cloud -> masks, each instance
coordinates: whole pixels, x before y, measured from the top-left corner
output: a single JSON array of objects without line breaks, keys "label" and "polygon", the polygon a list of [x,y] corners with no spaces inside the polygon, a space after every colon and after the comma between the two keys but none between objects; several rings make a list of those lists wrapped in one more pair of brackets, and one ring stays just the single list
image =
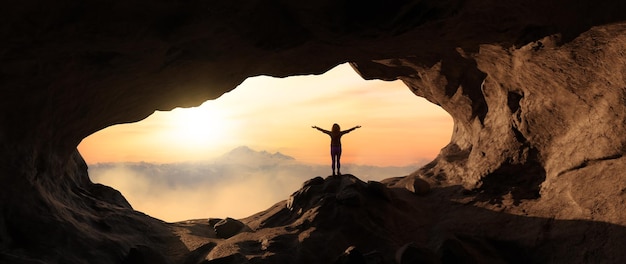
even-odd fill
[{"label": "cloud", "polygon": [[[108,185],[120,191],[135,209],[160,219],[171,222],[202,218],[217,217],[222,218],[227,217],[242,218],[266,209],[275,203],[288,198],[290,194],[299,189],[304,181],[317,176],[325,176],[329,174],[331,166],[300,163],[289,156],[261,151],[255,151],[243,146],[211,162],[158,164],[154,163],[107,163],[90,165],[89,173],[92,181]],[[405,175],[417,169],[418,165],[402,167],[382,167],[345,164],[342,169],[346,173],[351,173],[365,180],[379,180],[390,177]]]},{"label": "cloud", "polygon": [[197,218],[220,217],[243,217],[266,208],[283,198],[279,188],[275,187],[269,177],[259,174],[235,175],[231,177],[213,177],[209,174],[205,177],[197,177],[201,174],[192,171],[200,172],[196,166],[189,164],[170,165],[166,166],[148,163],[134,164],[117,164],[95,165],[91,171],[92,180],[112,187],[121,191],[134,208],[152,216],[167,221],[178,221]]}]

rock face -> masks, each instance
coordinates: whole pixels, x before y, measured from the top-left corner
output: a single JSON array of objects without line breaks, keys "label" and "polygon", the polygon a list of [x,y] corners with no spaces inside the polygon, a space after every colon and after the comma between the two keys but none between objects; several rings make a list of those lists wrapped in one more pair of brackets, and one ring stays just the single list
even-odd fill
[{"label": "rock face", "polygon": [[226,218],[216,223],[213,227],[215,230],[217,236],[221,238],[229,238],[243,231],[249,229],[243,223],[235,219],[230,218]]},{"label": "rock face", "polygon": [[[54,263],[112,263],[151,252],[170,252],[158,260],[175,261],[185,254],[185,247],[164,223],[134,211],[117,191],[92,184],[76,146],[86,136],[110,125],[141,120],[156,110],[198,105],[234,88],[247,77],[263,74],[275,76],[321,73],[338,64],[348,62],[366,79],[403,80],[412,91],[447,110],[455,122],[452,139],[435,160],[404,179],[391,179],[386,182],[390,188],[411,186],[432,202],[441,204],[439,215],[464,217],[473,224],[484,224],[486,214],[500,219],[515,218],[511,231],[495,233],[445,219],[437,229],[465,235],[434,241],[443,252],[483,253],[522,249],[542,257],[541,250],[552,252],[564,262],[624,262],[617,236],[626,222],[624,194],[626,87],[626,4],[619,1],[518,1],[514,3],[493,0],[403,1],[316,1],[312,3],[281,1],[139,1],[112,3],[108,1],[32,1],[2,5],[0,18],[0,176],[0,260],[14,263],[42,260]],[[346,191],[335,197],[346,206],[361,207],[369,201],[358,192]],[[575,228],[577,254],[568,254],[553,241],[573,239],[565,227]],[[519,234],[520,226],[530,231],[541,238]],[[471,236],[488,233],[490,242]],[[337,255],[351,245],[341,245]],[[308,208],[293,202],[292,208]],[[492,241],[507,241],[503,247]],[[458,209],[459,213],[449,213],[449,208]],[[458,206],[449,199],[463,201]]]}]

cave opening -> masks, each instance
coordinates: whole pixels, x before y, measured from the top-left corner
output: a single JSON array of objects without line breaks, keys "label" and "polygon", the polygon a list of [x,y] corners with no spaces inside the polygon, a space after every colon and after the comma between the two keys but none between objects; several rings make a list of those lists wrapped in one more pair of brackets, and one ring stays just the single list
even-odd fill
[{"label": "cave opening", "polygon": [[232,91],[214,100],[210,100],[197,107],[158,112],[139,122],[113,126],[98,132],[84,139],[79,146],[79,150],[89,165],[89,173],[92,181],[110,186],[122,192],[134,209],[167,221],[180,221],[189,219],[213,217],[244,217],[265,209],[279,201],[285,199],[305,181],[316,176],[331,175],[328,137],[310,127],[314,125],[329,129],[334,122],[346,129],[359,124],[363,128],[343,137],[342,172],[353,174],[364,180],[377,180],[409,174],[434,158],[450,139],[453,119],[443,109],[415,95],[400,81],[363,80],[348,64],[342,64],[321,75],[297,76],[282,78],[262,76],[249,78]]}]

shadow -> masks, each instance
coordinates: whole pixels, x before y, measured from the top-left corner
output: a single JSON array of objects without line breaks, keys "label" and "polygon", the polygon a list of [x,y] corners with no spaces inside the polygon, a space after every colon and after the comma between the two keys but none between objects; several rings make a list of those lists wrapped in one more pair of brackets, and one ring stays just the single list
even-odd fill
[{"label": "shadow", "polygon": [[[475,206],[473,202],[456,202],[465,200],[474,201],[480,200],[485,195],[467,192],[462,186],[451,186],[440,188],[434,188],[430,196],[417,198],[418,201],[426,203],[438,218],[429,229],[430,235],[426,244],[441,257],[442,263],[623,263],[626,259],[626,253],[621,250],[626,244],[623,238],[626,233],[626,227],[605,222],[584,220],[560,220],[549,217],[539,217],[507,213],[504,206],[494,206],[494,208],[500,208],[501,212]],[[548,201],[531,201],[544,210],[556,209],[557,205]],[[515,202],[512,211],[525,211],[514,209],[525,205],[520,197],[511,197]],[[515,165],[502,170],[512,171],[520,168]]]},{"label": "shadow", "polygon": [[[258,250],[259,246],[254,236],[271,241],[289,240],[264,249],[268,256],[254,257],[249,263],[272,263],[279,260],[291,263],[331,263],[349,247],[355,247],[359,251],[380,257],[382,262],[375,263],[395,263],[398,256],[402,257],[407,244],[411,244],[415,251],[407,251],[407,255],[437,256],[439,262],[427,262],[427,258],[416,263],[623,263],[626,259],[626,253],[622,250],[626,245],[626,227],[610,223],[585,220],[560,220],[549,217],[530,216],[507,213],[504,206],[479,207],[472,203],[482,195],[468,192],[460,186],[434,188],[427,196],[418,196],[402,188],[387,188],[391,199],[386,199],[368,189],[367,184],[350,175],[328,176],[324,181],[311,181],[293,194],[290,200],[250,218],[263,223],[244,239],[253,242],[225,241],[234,245],[252,245]],[[557,204],[550,201],[528,201],[545,213],[556,210]],[[523,199],[516,205],[508,205],[511,212],[520,212],[522,208],[530,208]],[[264,230],[284,230],[284,233],[268,235]],[[433,254],[415,254],[416,250],[423,252],[428,251]],[[515,167],[510,167],[505,170],[520,169]]]},{"label": "shadow", "polygon": [[522,200],[529,199],[536,199],[540,197],[540,186],[544,181],[546,177],[546,172],[542,165],[533,160],[526,163],[520,164],[516,164],[506,163],[482,179],[482,183],[481,187],[473,191],[477,193],[477,201],[488,201],[493,204],[501,204],[504,196],[510,193],[515,205],[519,205]]}]

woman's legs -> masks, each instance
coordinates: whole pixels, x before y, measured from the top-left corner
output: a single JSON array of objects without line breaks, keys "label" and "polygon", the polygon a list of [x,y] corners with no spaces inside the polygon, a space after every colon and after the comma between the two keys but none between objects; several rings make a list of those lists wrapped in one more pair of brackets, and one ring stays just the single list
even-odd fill
[{"label": "woman's legs", "polygon": [[341,175],[340,169],[341,165],[340,164],[341,150],[340,150],[336,158],[337,174],[340,175]]},{"label": "woman's legs", "polygon": [[331,168],[332,166],[333,175],[335,175],[335,168],[337,168],[337,170],[338,174],[342,174],[340,172],[340,162],[341,150],[341,146],[331,146],[331,157],[332,163]]}]

